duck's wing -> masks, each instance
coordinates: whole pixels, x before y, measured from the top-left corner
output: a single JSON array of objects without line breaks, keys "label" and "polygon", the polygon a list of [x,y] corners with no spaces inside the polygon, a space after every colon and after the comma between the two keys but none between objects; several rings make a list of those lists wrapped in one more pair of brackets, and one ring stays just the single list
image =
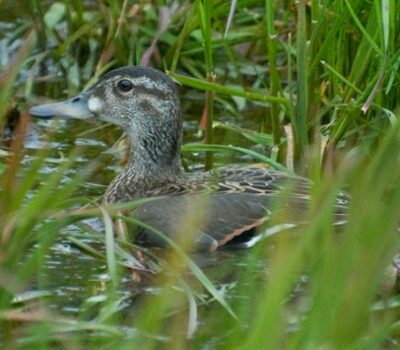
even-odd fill
[{"label": "duck's wing", "polygon": [[[267,221],[271,221],[266,232],[276,232],[303,224],[307,221],[307,213],[310,201],[310,182],[303,178],[257,168],[228,168],[223,170],[216,176],[211,176],[205,184],[203,178],[200,186],[195,186],[196,181],[189,182],[191,187],[179,187],[175,184],[170,188],[163,188],[169,193],[164,197],[158,198],[141,206],[135,210],[135,216],[142,221],[165,233],[169,238],[200,250],[213,250],[231,242],[243,244],[255,234],[258,227]],[[165,245],[165,240],[151,233],[142,231],[142,237],[151,245]],[[345,204],[342,209],[337,211],[345,215]]]},{"label": "duck's wing", "polygon": [[[134,216],[141,221],[164,233],[167,237],[180,244],[198,250],[214,250],[227,244],[244,244],[258,233],[257,229],[264,223],[275,232],[294,227],[305,223],[306,212],[308,208],[305,201],[296,199],[263,195],[252,193],[230,192],[176,195],[157,198],[142,205],[134,211]],[[140,230],[140,241],[149,245],[166,246],[165,240],[148,230]],[[266,223],[272,219],[271,223]]]},{"label": "duck's wing", "polygon": [[[162,232],[174,241],[198,250],[213,250],[231,240],[235,237],[260,225],[269,215],[266,202],[267,198],[258,195],[239,193],[203,193],[168,196],[157,198],[144,204],[135,210],[134,214],[136,218]],[[142,230],[140,240],[151,245],[164,246],[166,241],[154,234]]]}]

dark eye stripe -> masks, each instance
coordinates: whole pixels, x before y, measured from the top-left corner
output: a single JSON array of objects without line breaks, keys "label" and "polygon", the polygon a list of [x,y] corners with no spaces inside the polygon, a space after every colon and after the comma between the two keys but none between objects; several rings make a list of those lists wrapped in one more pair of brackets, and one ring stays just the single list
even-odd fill
[{"label": "dark eye stripe", "polygon": [[117,86],[120,91],[124,92],[128,92],[133,89],[133,84],[130,80],[126,79],[121,79],[123,80],[118,81]]}]

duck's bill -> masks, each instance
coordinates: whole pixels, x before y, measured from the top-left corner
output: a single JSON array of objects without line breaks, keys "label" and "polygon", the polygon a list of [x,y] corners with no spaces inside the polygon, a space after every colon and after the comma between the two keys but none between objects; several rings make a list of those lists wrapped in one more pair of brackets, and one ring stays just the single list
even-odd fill
[{"label": "duck's bill", "polygon": [[68,100],[60,102],[41,105],[32,107],[29,111],[30,115],[40,118],[51,118],[55,117],[79,119],[88,119],[94,116],[90,111],[88,107],[88,100],[90,95],[88,92],[84,92]]}]

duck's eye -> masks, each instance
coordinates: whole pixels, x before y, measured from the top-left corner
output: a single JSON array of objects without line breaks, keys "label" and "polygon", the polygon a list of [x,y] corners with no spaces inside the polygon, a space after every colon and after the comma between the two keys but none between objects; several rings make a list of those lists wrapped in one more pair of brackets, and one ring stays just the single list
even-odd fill
[{"label": "duck's eye", "polygon": [[118,89],[122,91],[123,92],[128,92],[133,89],[133,84],[130,80],[126,79],[121,79],[123,80],[118,81],[117,85]]}]

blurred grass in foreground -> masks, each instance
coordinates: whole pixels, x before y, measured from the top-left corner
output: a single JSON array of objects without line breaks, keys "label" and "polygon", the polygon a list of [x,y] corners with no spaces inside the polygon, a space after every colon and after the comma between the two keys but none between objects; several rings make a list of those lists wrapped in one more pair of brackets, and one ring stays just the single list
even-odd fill
[{"label": "blurred grass in foreground", "polygon": [[[83,348],[198,349],[315,349],[396,349],[399,345],[399,300],[385,285],[385,274],[398,247],[397,226],[400,203],[398,106],[399,28],[396,18],[400,5],[398,1],[299,1],[291,8],[286,1],[260,3],[249,0],[238,2],[232,24],[224,39],[223,35],[230,8],[228,3],[197,0],[161,10],[151,4],[133,4],[128,1],[99,2],[95,9],[82,1],[47,2],[29,1],[30,9],[12,34],[1,31],[7,48],[22,38],[18,51],[2,69],[0,97],[0,125],[5,126],[7,110],[17,107],[23,111],[22,101],[33,103],[32,88],[37,73],[45,78],[40,95],[58,98],[73,94],[113,65],[138,64],[158,33],[158,40],[150,58],[153,65],[170,71],[172,77],[191,88],[207,91],[202,123],[209,142],[214,142],[213,131],[226,130],[261,146],[261,151],[224,145],[185,145],[185,152],[239,151],[275,167],[294,166],[298,172],[308,174],[315,184],[310,215],[312,223],[301,236],[294,239],[283,234],[268,240],[243,256],[243,268],[236,270],[233,279],[237,283],[232,292],[225,290],[223,282],[212,285],[182,253],[166,253],[162,273],[151,275],[151,284],[159,292],[142,296],[131,310],[120,310],[124,300],[118,293],[121,276],[138,263],[128,243],[116,241],[110,229],[105,238],[106,254],[91,249],[80,237],[71,235],[72,242],[107,265],[111,279],[106,284],[106,298],[91,304],[87,301],[74,319],[48,309],[44,298],[34,304],[13,302],[13,297],[29,288],[31,281],[40,281],[43,261],[60,230],[79,218],[75,209],[90,201],[77,196],[76,191],[92,168],[91,164],[66,182],[63,176],[80,151],[74,150],[56,173],[43,178],[39,171],[45,164],[47,150],[39,151],[29,166],[21,169],[20,162],[24,155],[23,140],[28,121],[24,112],[7,157],[0,157],[0,311],[1,343],[6,348],[79,349]],[[344,232],[335,233],[332,226],[332,205],[335,194],[344,186],[352,195],[351,216]],[[241,121],[240,115],[261,106],[266,114],[253,121],[258,130],[233,127],[218,118],[224,111]],[[267,271],[260,277],[253,272],[259,261],[266,261]],[[109,216],[95,209],[85,216]],[[25,35],[26,30],[34,26],[37,34]],[[167,29],[160,32],[161,22],[168,23]],[[18,79],[21,70],[26,80]],[[7,12],[1,10],[3,22]]]}]

